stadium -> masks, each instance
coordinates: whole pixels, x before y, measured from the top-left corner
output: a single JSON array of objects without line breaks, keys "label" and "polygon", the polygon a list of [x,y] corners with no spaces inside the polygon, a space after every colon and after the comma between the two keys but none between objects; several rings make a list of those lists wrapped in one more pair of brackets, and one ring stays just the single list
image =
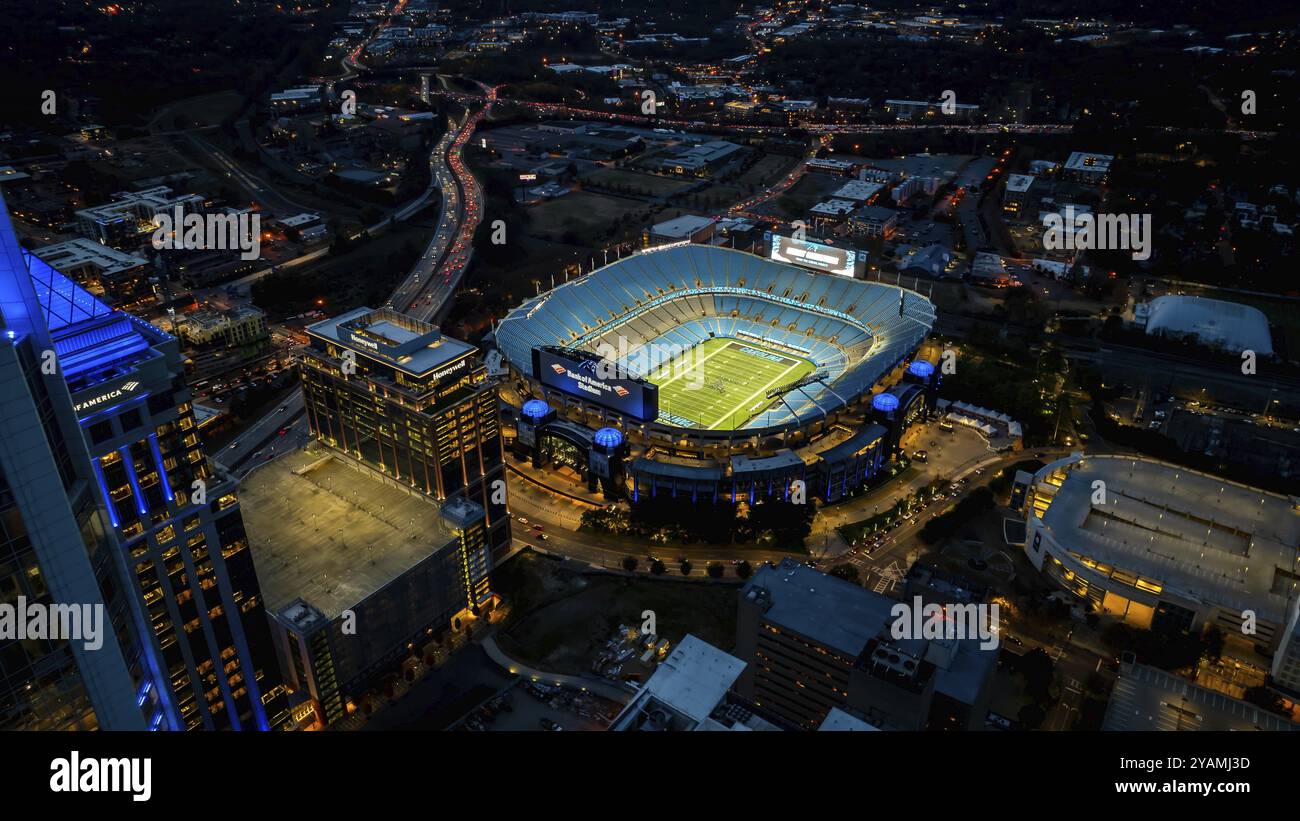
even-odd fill
[{"label": "stadium", "polygon": [[[532,383],[538,394],[564,392],[532,369],[534,348],[561,349],[579,354],[618,350],[618,372],[657,385],[659,415],[649,419],[592,401],[611,419],[692,439],[725,438],[737,430],[753,436],[768,436],[828,419],[852,404],[918,348],[934,323],[934,306],[920,294],[892,285],[824,275],[772,262],[748,253],[710,246],[689,245],[640,252],[523,303],[498,324],[496,343],[517,374]],[[682,351],[703,374],[646,351]],[[818,378],[776,396],[768,396],[807,377]]]},{"label": "stadium", "polygon": [[[878,386],[898,380],[934,324],[934,307],[923,295],[896,285],[813,272],[735,250],[703,245],[674,245],[639,252],[523,302],[498,324],[494,341],[510,368],[514,390],[502,392],[508,403],[540,420],[547,412],[576,426],[613,428],[661,462],[667,457],[724,458],[743,454],[752,461],[838,433],[837,444],[861,433]],[[717,484],[723,477],[705,465],[703,478],[684,465],[670,483],[674,494],[681,485]]]}]

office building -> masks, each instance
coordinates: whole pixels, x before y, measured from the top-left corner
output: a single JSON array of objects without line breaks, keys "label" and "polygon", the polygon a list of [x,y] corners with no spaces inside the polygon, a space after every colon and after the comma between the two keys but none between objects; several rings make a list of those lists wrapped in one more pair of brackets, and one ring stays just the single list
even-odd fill
[{"label": "office building", "polygon": [[83,236],[105,245],[116,247],[129,247],[143,243],[156,228],[155,219],[159,214],[173,215],[178,207],[183,214],[202,213],[204,209],[202,197],[196,194],[175,196],[168,186],[157,186],[136,192],[122,192],[115,194],[109,203],[75,211],[77,229]]},{"label": "office building", "polygon": [[1020,212],[1028,200],[1030,190],[1036,178],[1032,175],[1018,174],[1010,174],[1007,179],[1003,200],[1003,211],[1009,214],[1015,214]]},{"label": "office building", "polygon": [[0,199],[0,387],[0,530],[0,605],[17,608],[22,601],[45,606],[88,606],[103,609],[103,646],[91,651],[83,642],[14,636],[0,639],[0,730],[146,730],[157,700],[145,691],[146,679],[137,641],[140,631],[130,622],[112,545],[94,496],[94,479],[66,385],[57,374],[41,368],[52,345],[47,324],[52,292],[46,289],[40,297]]},{"label": "office building", "polygon": [[1099,154],[1088,152],[1072,152],[1068,158],[1061,172],[1061,177],[1091,184],[1102,184],[1106,182],[1114,157],[1113,155]]},{"label": "office building", "polygon": [[891,239],[897,229],[899,210],[878,206],[868,206],[859,207],[848,215],[848,223],[852,235],[870,238],[877,238],[885,240]]},{"label": "office building", "polygon": [[226,309],[202,308],[178,318],[175,323],[176,332],[184,345],[186,373],[191,379],[202,380],[267,357],[271,351],[270,337],[264,312],[252,305],[239,305]]},{"label": "office building", "polygon": [[295,716],[305,724],[328,727],[365,705],[364,694],[382,687],[385,678],[417,659],[430,664],[444,660],[481,623],[472,612],[474,590],[466,585],[465,556],[485,553],[485,516],[482,507],[460,495],[440,504],[420,492],[315,443],[258,468],[243,481],[243,503],[268,609],[287,687],[307,708]]},{"label": "office building", "polygon": [[[79,436],[62,436],[46,427],[45,442],[58,453],[59,476],[81,473],[100,512],[93,520],[76,513],[71,521],[53,513],[39,518],[41,527],[78,527],[82,534],[74,543],[88,553],[128,668],[127,676],[139,682],[122,704],[120,680],[112,689],[115,700],[102,705],[91,695],[98,716],[114,716],[147,708],[152,729],[269,729],[284,724],[287,705],[232,480],[209,463],[199,438],[175,339],[148,324],[104,304],[33,255],[20,262],[30,277],[5,295],[3,310],[15,343],[24,323],[40,348],[38,361],[57,365],[41,371],[60,378],[42,381],[53,414],[80,428]],[[12,451],[29,442],[7,429],[5,443]],[[15,271],[14,252],[7,252],[8,268]],[[29,491],[24,477],[19,499]]]},{"label": "office building", "polygon": [[310,342],[303,355],[303,393],[310,430],[315,438],[336,451],[441,502],[460,495],[484,509],[486,552],[465,555],[465,572],[474,610],[493,601],[488,575],[493,561],[508,554],[510,535],[505,488],[503,451],[495,386],[489,383],[482,357],[475,347],[444,335],[432,325],[387,309],[360,308],[307,327]]},{"label": "office building", "polygon": [[687,634],[655,671],[610,725],[610,731],[776,731],[788,729],[736,697],[732,689],[746,665],[744,661],[715,647],[691,634]]},{"label": "office building", "polygon": [[141,256],[122,252],[93,240],[84,237],[43,247],[37,252],[43,261],[93,292],[100,292],[112,304],[126,303],[149,293],[149,277],[153,269],[148,260]]},{"label": "office building", "polygon": [[[984,726],[997,650],[982,648],[977,638],[894,638],[891,628],[896,601],[788,558],[778,565],[761,567],[742,590],[738,612],[736,656],[748,664],[734,687],[739,696],[780,719],[803,729],[818,729],[836,707],[847,710],[872,726],[882,729],[979,729]],[[973,604],[976,593],[964,589],[959,595],[947,589],[931,594],[931,599],[949,597],[948,604]]]},{"label": "office building", "polygon": [[[610,725],[610,731],[761,732],[801,730],[739,696],[734,687],[746,665],[743,661],[688,633],[670,656],[657,667],[654,673]],[[820,731],[875,731],[879,730],[858,716],[837,707],[830,709],[825,719],[816,729]]]},{"label": "office building", "polygon": [[678,242],[707,243],[712,240],[717,223],[715,219],[690,215],[683,215],[676,218],[656,224],[647,229],[644,239],[644,246],[649,247]]}]

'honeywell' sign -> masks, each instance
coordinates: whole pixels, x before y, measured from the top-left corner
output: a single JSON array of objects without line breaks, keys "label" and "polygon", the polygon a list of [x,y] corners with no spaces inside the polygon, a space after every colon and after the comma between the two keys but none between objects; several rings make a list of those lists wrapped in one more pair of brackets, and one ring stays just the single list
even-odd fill
[{"label": "'honeywell' sign", "polygon": [[431,378],[436,382],[440,382],[447,377],[465,368],[469,362],[469,358],[465,357],[460,359],[441,369],[435,371],[431,374]]}]

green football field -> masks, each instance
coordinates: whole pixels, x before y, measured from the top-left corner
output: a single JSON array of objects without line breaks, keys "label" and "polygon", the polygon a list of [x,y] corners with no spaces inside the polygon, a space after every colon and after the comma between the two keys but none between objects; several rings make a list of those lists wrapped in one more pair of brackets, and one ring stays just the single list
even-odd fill
[{"label": "green football field", "polygon": [[767,398],[767,392],[788,384],[812,372],[816,366],[806,360],[733,339],[708,339],[651,375],[650,380],[659,386],[659,422],[708,429],[738,427],[777,400]]}]

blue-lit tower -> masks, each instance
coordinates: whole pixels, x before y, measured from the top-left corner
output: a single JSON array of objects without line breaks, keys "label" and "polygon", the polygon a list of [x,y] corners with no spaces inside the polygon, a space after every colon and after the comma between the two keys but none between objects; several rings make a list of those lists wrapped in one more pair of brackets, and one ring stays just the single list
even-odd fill
[{"label": "blue-lit tower", "polygon": [[540,429],[557,418],[557,412],[542,399],[529,399],[523,403],[520,411],[517,428],[517,444],[525,449],[530,456],[533,468],[540,468],[542,464],[541,439]]},{"label": "blue-lit tower", "polygon": [[625,460],[630,448],[622,431],[613,427],[603,427],[593,433],[589,455],[588,488],[594,492],[599,486],[606,499],[615,499],[623,497],[626,485]]},{"label": "blue-lit tower", "polygon": [[871,404],[871,420],[885,428],[888,432],[886,439],[887,448],[885,452],[889,457],[897,454],[904,427],[900,410],[900,400],[895,394],[888,392],[882,392],[873,396]]},{"label": "blue-lit tower", "polygon": [[904,376],[905,382],[922,386],[925,395],[926,407],[931,410],[936,407],[938,392],[942,376],[934,364],[924,359],[918,359],[910,363]]},{"label": "blue-lit tower", "polygon": [[[0,300],[11,342],[26,337],[36,369],[31,396],[43,392],[56,415],[73,426],[65,458],[100,510],[89,533],[82,525],[83,554],[103,565],[99,587],[119,591],[122,624],[128,636],[125,662],[134,685],[129,706],[146,712],[149,728],[270,730],[288,723],[288,706],[232,477],[220,472],[208,459],[198,433],[177,340],[156,327],[107,306],[35,256],[18,250],[6,213],[0,232],[6,239],[4,294]],[[6,421],[5,449],[20,447]]]},{"label": "blue-lit tower", "polygon": [[0,602],[12,606],[24,604],[102,607],[102,646],[92,649],[85,642],[11,638],[0,639],[0,730],[122,729],[143,731],[156,713],[139,637],[111,550],[112,540],[99,513],[90,462],[64,381],[47,376],[51,343],[44,306],[28,273],[25,258],[0,197],[0,385]]}]

